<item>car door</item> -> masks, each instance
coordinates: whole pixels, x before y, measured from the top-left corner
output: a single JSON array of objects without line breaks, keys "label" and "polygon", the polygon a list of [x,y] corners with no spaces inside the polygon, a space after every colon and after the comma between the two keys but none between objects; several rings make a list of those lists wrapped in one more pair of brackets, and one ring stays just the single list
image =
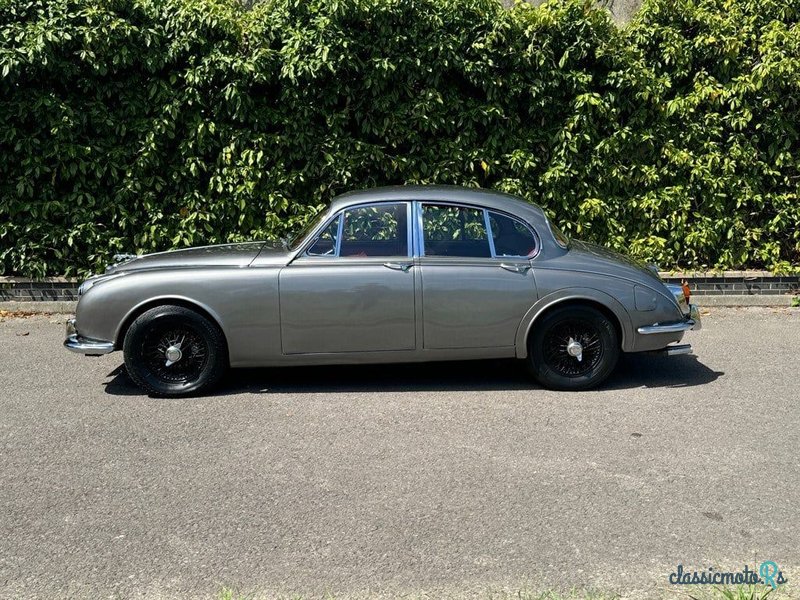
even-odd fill
[{"label": "car door", "polygon": [[414,350],[416,345],[415,328],[415,288],[409,224],[412,206],[406,202],[391,202],[348,207],[332,218],[314,242],[289,265],[281,270],[279,277],[280,289],[281,340],[283,354],[363,352]]},{"label": "car door", "polygon": [[517,328],[524,315],[536,300],[536,288],[529,258],[538,251],[537,238],[529,227],[516,218],[482,208],[444,203],[422,202],[417,205],[418,241],[420,248],[419,267],[421,272],[422,294],[423,345],[425,349],[492,348],[514,346]]}]

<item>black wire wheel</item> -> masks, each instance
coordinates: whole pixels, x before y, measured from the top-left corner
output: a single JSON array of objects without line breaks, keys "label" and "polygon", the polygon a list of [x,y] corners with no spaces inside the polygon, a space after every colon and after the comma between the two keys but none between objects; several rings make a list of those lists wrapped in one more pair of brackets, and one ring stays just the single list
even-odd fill
[{"label": "black wire wheel", "polygon": [[535,322],[529,341],[529,366],[534,376],[544,387],[561,390],[581,390],[595,387],[608,377],[616,365],[620,352],[617,332],[612,322],[601,312],[589,306],[572,306],[554,308]]},{"label": "black wire wheel", "polygon": [[133,381],[149,394],[168,397],[189,395],[207,389],[218,382],[227,367],[227,346],[223,335],[217,325],[195,311],[179,306],[166,305],[150,309],[138,317],[128,329],[124,342],[124,353],[126,369]]}]

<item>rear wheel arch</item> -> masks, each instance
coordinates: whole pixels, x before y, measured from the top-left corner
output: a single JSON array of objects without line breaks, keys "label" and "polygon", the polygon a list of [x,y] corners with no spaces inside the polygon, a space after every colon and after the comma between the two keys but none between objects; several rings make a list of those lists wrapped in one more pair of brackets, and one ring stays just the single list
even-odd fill
[{"label": "rear wheel arch", "polygon": [[591,389],[601,384],[613,372],[620,354],[621,346],[616,328],[615,318],[597,306],[581,302],[562,302],[544,311],[531,330],[528,342],[529,352],[526,361],[529,372],[543,387],[554,390],[575,391]]},{"label": "rear wheel arch", "polygon": [[516,343],[516,354],[519,359],[528,357],[529,342],[536,323],[555,309],[571,306],[581,306],[593,308],[602,313],[615,327],[621,350],[625,351],[628,343],[631,338],[630,321],[626,310],[616,299],[601,292],[593,290],[591,294],[576,292],[553,298],[546,297],[539,300],[529,311],[524,318],[518,331]]}]

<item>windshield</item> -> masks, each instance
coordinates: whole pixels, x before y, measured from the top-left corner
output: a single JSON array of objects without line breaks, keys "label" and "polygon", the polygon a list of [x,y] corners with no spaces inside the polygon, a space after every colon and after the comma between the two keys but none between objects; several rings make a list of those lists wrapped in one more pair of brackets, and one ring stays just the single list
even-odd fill
[{"label": "windshield", "polygon": [[310,219],[296,234],[290,237],[287,246],[290,251],[294,251],[298,249],[310,232],[317,227],[325,216],[326,212],[322,214]]}]

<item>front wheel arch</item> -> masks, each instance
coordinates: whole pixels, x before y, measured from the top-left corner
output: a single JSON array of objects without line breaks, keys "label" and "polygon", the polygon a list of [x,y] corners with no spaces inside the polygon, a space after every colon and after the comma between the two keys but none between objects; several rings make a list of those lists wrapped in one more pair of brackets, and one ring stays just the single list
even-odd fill
[{"label": "front wheel arch", "polygon": [[136,318],[125,335],[123,343],[124,363],[129,376],[138,386],[148,394],[160,397],[180,397],[204,392],[218,383],[228,369],[227,346],[223,333],[217,324],[193,309],[172,304],[154,306]]},{"label": "front wheel arch", "polygon": [[193,311],[199,314],[215,324],[221,333],[229,356],[230,350],[225,332],[218,318],[208,310],[202,306],[187,299],[179,298],[162,297],[144,302],[138,305],[134,308],[126,315],[121,324],[115,337],[115,348],[120,349],[124,346],[125,337],[133,322],[140,316],[149,310],[161,306],[179,306]]}]

